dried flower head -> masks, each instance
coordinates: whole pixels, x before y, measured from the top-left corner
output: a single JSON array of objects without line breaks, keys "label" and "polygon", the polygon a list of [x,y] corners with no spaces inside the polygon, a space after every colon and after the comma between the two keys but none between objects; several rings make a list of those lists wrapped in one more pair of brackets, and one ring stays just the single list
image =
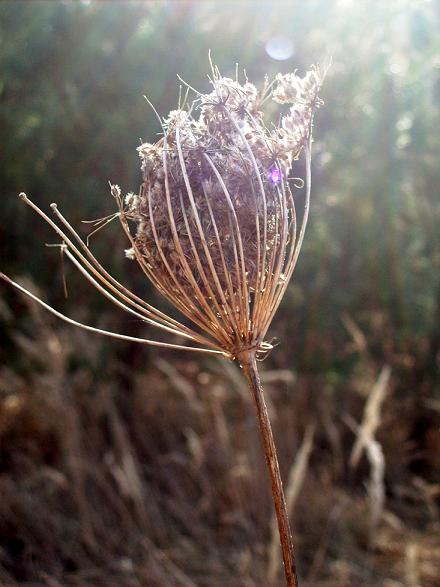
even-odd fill
[{"label": "dried flower head", "polygon": [[[43,218],[62,239],[61,251],[96,288],[116,305],[148,324],[202,346],[187,346],[109,332],[76,322],[55,310],[5,275],[0,276],[65,321],[100,334],[150,345],[216,354],[239,360],[253,395],[269,472],[282,549],[286,580],[289,587],[297,587],[294,552],[274,442],[256,365],[256,357],[271,348],[265,336],[295,267],[304,235],[309,210],[311,147],[313,114],[320,102],[318,94],[322,81],[321,71],[315,66],[302,78],[295,73],[277,76],[271,84],[266,80],[261,92],[253,84],[223,77],[213,66],[210,94],[199,93],[189,109],[180,107],[161,120],[163,135],[155,144],[145,143],[138,148],[144,180],[137,195],[131,192],[123,197],[117,184],[110,187],[118,205],[118,212],[95,222],[95,232],[118,216],[132,245],[124,253],[130,259],[135,259],[156,288],[196,326],[190,327],[158,310],[126,288],[106,271],[55,204],[51,206],[59,223],[55,222],[22,193],[21,198]],[[289,104],[289,110],[282,114],[278,125],[267,126],[262,106],[271,98],[280,105]],[[303,213],[296,217],[297,191],[303,188],[305,192]],[[297,160],[304,154],[305,181],[297,178]]]},{"label": "dried flower head", "polygon": [[[136,259],[150,280],[196,327],[189,327],[166,315],[132,293],[108,274],[54,204],[52,208],[62,229],[22,193],[23,200],[48,222],[62,239],[61,249],[94,286],[120,307],[141,318],[149,324],[203,345],[198,347],[140,339],[145,344],[217,353],[233,358],[250,349],[262,354],[272,347],[264,338],[291,276],[297,260],[307,220],[310,191],[310,154],[313,114],[320,102],[318,95],[323,75],[315,66],[302,78],[295,73],[277,76],[271,84],[266,80],[260,92],[253,84],[221,76],[217,68],[212,67],[212,92],[205,94],[199,92],[189,108],[178,107],[161,120],[163,135],[156,143],[144,143],[138,149],[144,179],[138,194],[130,193],[123,197],[117,184],[110,187],[120,209],[117,213],[96,222],[97,230],[118,216],[132,245],[124,253],[130,259]],[[291,104],[289,110],[281,114],[279,125],[267,126],[262,106],[271,98],[279,104]],[[305,207],[297,230],[296,192],[305,185]],[[297,161],[303,152],[305,161],[305,181],[289,177],[296,174]],[[100,331],[111,336],[127,339],[131,337]],[[45,305],[49,310],[61,317],[66,317]]]},{"label": "dried flower head", "polygon": [[[303,79],[296,74],[278,75],[272,87],[267,83],[259,93],[254,85],[223,77],[214,68],[212,79],[213,90],[208,94],[199,94],[189,110],[173,110],[162,122],[163,136],[156,144],[144,143],[138,149],[142,164],[143,182],[138,195],[129,194],[123,200],[117,185],[111,190],[120,204],[121,219],[132,244],[126,255],[136,258],[151,281],[170,301],[234,357],[246,348],[265,349],[264,336],[294,267],[302,235],[298,237],[294,195],[299,186],[288,179],[297,158],[303,151],[309,166],[312,117],[317,104],[321,78],[318,68],[313,68]],[[264,120],[263,103],[271,96],[279,103],[292,103],[291,109],[282,116],[280,125],[269,129]],[[128,221],[135,221],[136,228],[132,235]]]}]

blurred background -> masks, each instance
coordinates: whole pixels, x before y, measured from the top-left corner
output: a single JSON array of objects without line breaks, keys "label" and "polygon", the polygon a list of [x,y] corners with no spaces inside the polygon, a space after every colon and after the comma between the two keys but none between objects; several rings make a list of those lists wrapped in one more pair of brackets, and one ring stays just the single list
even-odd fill
[{"label": "blurred background", "polygon": [[[163,116],[178,103],[178,73],[197,89],[208,90],[208,49],[224,75],[234,76],[237,61],[256,85],[267,75],[305,69],[332,56],[334,61],[323,88],[324,105],[316,115],[311,216],[296,273],[270,332],[280,342],[261,367],[288,497],[302,587],[437,587],[440,583],[440,390],[439,371],[440,319],[440,2],[434,0],[243,2],[131,2],[77,1],[0,2],[0,175],[1,189],[0,270],[18,279],[66,314],[89,324],[137,336],[155,334],[108,303],[66,264],[67,299],[59,250],[44,245],[58,242],[51,230],[16,197],[23,190],[46,211],[53,200],[84,237],[91,229],[80,221],[102,217],[115,211],[107,181],[118,183],[124,192],[137,189],[141,179],[136,149],[140,139],[154,141],[159,127],[143,96],[147,95]],[[103,339],[67,326],[0,282],[0,584],[4,586],[200,587],[284,585],[272,520],[272,504],[252,403],[238,368],[225,362]],[[91,247],[105,266],[140,296],[167,309],[135,264],[123,258],[127,243],[116,222],[92,237]]]}]

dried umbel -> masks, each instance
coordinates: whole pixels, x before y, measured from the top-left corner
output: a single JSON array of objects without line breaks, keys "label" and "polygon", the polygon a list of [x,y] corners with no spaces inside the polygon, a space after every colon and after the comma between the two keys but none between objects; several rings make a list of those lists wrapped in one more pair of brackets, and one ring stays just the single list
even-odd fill
[{"label": "dried umbel", "polygon": [[[266,83],[260,93],[252,83],[243,83],[222,76],[214,68],[212,80],[213,90],[210,94],[200,94],[189,110],[175,109],[162,121],[163,137],[155,144],[145,143],[138,148],[142,163],[143,181],[138,195],[129,193],[123,201],[117,186],[112,190],[119,203],[121,219],[132,244],[126,255],[138,261],[149,278],[168,299],[233,357],[247,349],[266,350],[264,337],[284,292],[296,262],[304,231],[297,232],[297,218],[295,208],[295,191],[304,183],[299,179],[289,181],[289,174],[295,171],[296,159],[304,152],[309,173],[312,117],[317,104],[321,78],[318,69],[314,68],[302,79],[294,74],[278,76],[273,84]],[[262,106],[271,97],[279,103],[291,103],[290,107],[281,117],[281,124],[269,129],[265,122]],[[135,231],[130,232],[129,221],[137,223]],[[305,227],[307,209],[301,221]]]},{"label": "dried umbel", "polygon": [[[150,325],[186,339],[191,345],[163,342],[104,331],[75,321],[61,314],[0,272],[2,278],[64,320],[100,334],[150,345],[215,354],[238,360],[246,376],[254,398],[271,483],[281,542],[286,580],[289,586],[297,586],[293,547],[275,447],[255,359],[272,348],[265,336],[294,269],[303,239],[309,211],[311,150],[313,114],[320,102],[318,95],[323,75],[315,66],[302,78],[296,74],[278,75],[270,84],[267,78],[260,92],[253,84],[223,77],[214,66],[211,75],[212,91],[208,94],[196,93],[196,98],[189,108],[180,107],[161,120],[163,132],[159,142],[142,144],[138,149],[142,164],[143,181],[138,195],[131,193],[123,197],[119,186],[111,185],[111,191],[118,204],[118,212],[97,222],[97,230],[118,216],[131,244],[125,255],[136,260],[154,285],[194,326],[189,326],[165,314],[131,292],[107,272],[55,205],[51,206],[59,223],[52,220],[22,193],[20,197],[47,222],[62,239],[61,250],[91,283],[116,305]],[[264,106],[271,98],[282,106],[278,125],[269,125],[264,118]],[[302,190],[303,210],[296,216],[297,190]],[[304,179],[297,178],[297,167],[305,170]]]}]

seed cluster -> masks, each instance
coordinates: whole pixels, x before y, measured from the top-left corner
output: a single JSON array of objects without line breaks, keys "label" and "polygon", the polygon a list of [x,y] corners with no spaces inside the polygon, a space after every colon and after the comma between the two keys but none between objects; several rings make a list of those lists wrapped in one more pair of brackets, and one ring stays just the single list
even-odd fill
[{"label": "seed cluster", "polygon": [[[121,208],[123,217],[136,223],[136,230],[131,239],[133,247],[126,251],[127,256],[137,259],[155,286],[186,314],[192,317],[201,309],[209,323],[220,317],[227,323],[232,338],[246,340],[250,329],[255,329],[257,297],[263,296],[268,304],[275,300],[276,287],[286,277],[285,266],[289,257],[287,248],[295,246],[296,223],[294,187],[288,179],[292,166],[310,140],[313,112],[319,101],[317,97],[321,82],[320,71],[314,67],[302,78],[296,74],[278,75],[272,83],[266,81],[261,91],[248,81],[242,84],[235,80],[223,77],[215,69],[211,80],[213,88],[209,94],[200,94],[190,108],[171,111],[163,121],[163,136],[156,144],[144,143],[138,149],[142,164],[143,182],[138,194],[128,193]],[[290,104],[289,110],[281,116],[279,125],[268,127],[265,123],[262,105],[271,98],[279,104]]]}]

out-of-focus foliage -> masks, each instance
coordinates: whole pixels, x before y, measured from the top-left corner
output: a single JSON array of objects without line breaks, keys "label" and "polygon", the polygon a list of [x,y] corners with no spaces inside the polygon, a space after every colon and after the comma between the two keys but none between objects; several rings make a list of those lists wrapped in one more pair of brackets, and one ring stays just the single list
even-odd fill
[{"label": "out-of-focus foliage", "polygon": [[[2,147],[1,152],[2,218],[1,247],[8,271],[24,271],[30,258],[42,285],[50,286],[51,296],[57,296],[54,280],[59,256],[36,245],[46,229],[13,197],[23,189],[44,206],[55,199],[73,222],[104,215],[114,209],[107,188],[108,180],[120,182],[125,190],[134,189],[140,180],[135,149],[140,137],[153,139],[159,125],[142,96],[146,93],[162,114],[176,105],[178,90],[176,73],[197,87],[207,84],[208,48],[223,71],[233,74],[237,60],[253,79],[333,57],[333,64],[324,89],[326,105],[317,116],[312,219],[302,261],[284,309],[295,317],[284,322],[296,332],[297,351],[314,364],[331,361],[333,343],[340,343],[340,312],[354,313],[361,326],[372,331],[379,322],[399,351],[412,341],[421,352],[420,341],[435,324],[439,261],[439,133],[440,64],[439,15],[435,2],[325,2],[254,4],[244,3],[102,3],[98,2],[2,3],[0,70]],[[294,42],[294,54],[288,61],[276,62],[263,50],[266,42],[275,35],[284,35]],[[101,235],[93,240],[105,253],[109,240],[122,250],[118,237]],[[112,248],[106,262],[122,264]],[[307,344],[307,332],[320,335]]]},{"label": "out-of-focus foliage", "polygon": [[[2,272],[31,276],[50,301],[74,317],[134,334],[142,331],[140,324],[118,314],[66,266],[69,298],[64,301],[59,252],[43,245],[56,241],[47,227],[15,198],[23,190],[44,208],[55,200],[64,214],[84,233],[80,220],[102,217],[114,211],[107,181],[118,182],[124,191],[135,189],[141,179],[136,149],[140,140],[153,140],[160,126],[143,96],[147,95],[162,115],[178,104],[178,72],[191,86],[208,88],[208,50],[224,74],[235,75],[235,62],[245,68],[252,81],[328,59],[334,60],[323,89],[325,104],[316,115],[311,218],[298,268],[271,331],[281,342],[267,361],[267,367],[296,370],[295,408],[303,413],[281,418],[280,433],[293,422],[302,434],[306,416],[319,421],[318,463],[313,479],[325,478],[319,454],[344,455],[344,443],[354,441],[345,416],[361,418],[363,399],[384,363],[392,367],[392,396],[380,435],[387,465],[386,485],[389,498],[399,501],[398,514],[403,519],[409,502],[420,510],[414,517],[418,529],[428,524],[413,493],[402,491],[416,475],[438,492],[439,447],[440,241],[440,5],[438,0],[395,0],[383,1],[317,0],[285,2],[104,2],[94,1],[0,2],[0,184],[1,188],[0,253]],[[23,352],[22,332],[32,337],[36,324],[18,296],[1,285],[0,318],[2,322],[0,402],[22,392],[31,397],[36,374],[44,369],[32,353]],[[104,389],[118,366],[121,389],[136,387],[134,373],[142,373],[148,358],[145,349],[94,340],[94,356],[70,350],[63,369],[74,378],[86,372],[74,389]],[[93,237],[92,246],[106,266],[149,301],[156,295],[137,268],[122,256],[126,242],[115,223]],[[281,36],[293,43],[293,55],[286,61],[274,61],[265,50],[267,41]],[[310,527],[300,518],[300,530],[309,549],[302,557],[303,570],[314,561]],[[285,473],[291,463],[291,433],[280,437]],[[343,469],[326,474],[333,492],[339,483],[349,492]],[[342,580],[324,585],[376,585],[371,577]],[[9,451],[0,475],[18,478]],[[158,423],[165,402],[139,421]],[[277,405],[289,414],[289,398],[281,394]],[[30,388],[25,392],[13,377],[18,372]],[[56,454],[40,458],[57,468]],[[123,415],[132,412],[127,400],[121,401]],[[363,476],[355,488],[363,495]],[[206,524],[219,523],[214,512]],[[340,556],[335,545],[328,558]],[[308,480],[311,495],[318,487]],[[431,518],[437,495],[433,489]],[[138,429],[133,444],[139,441]]]}]

